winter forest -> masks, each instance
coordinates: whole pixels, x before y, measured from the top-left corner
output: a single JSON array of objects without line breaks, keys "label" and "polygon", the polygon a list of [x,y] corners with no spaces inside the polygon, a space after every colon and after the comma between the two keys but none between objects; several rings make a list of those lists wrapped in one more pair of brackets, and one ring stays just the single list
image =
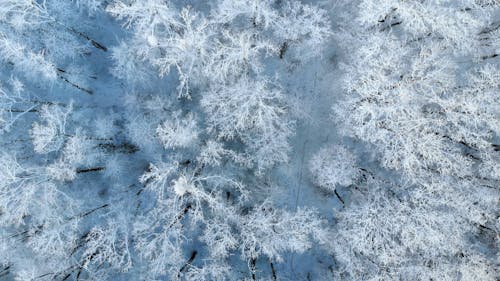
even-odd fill
[{"label": "winter forest", "polygon": [[393,280],[412,281],[497,281],[500,277],[500,0],[0,0],[0,280],[13,281],[115,280],[234,281]]}]

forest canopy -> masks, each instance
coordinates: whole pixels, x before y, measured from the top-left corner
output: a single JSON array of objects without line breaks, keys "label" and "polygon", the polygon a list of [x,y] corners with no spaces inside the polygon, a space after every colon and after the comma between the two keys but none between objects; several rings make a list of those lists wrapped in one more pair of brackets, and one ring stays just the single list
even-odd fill
[{"label": "forest canopy", "polygon": [[494,281],[500,278],[498,265],[500,177],[500,2],[494,0],[107,0],[0,0],[0,280],[197,280],[405,280]]}]

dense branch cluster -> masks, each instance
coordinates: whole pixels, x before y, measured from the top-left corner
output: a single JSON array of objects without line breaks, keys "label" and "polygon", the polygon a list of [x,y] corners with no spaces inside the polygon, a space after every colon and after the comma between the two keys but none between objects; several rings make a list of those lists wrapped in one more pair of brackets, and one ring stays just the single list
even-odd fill
[{"label": "dense branch cluster", "polygon": [[370,186],[355,190],[366,194],[353,201],[355,205],[339,213],[338,235],[342,242],[336,244],[335,251],[345,267],[338,273],[354,280],[495,280],[495,263],[490,257],[491,253],[470,242],[481,237],[486,241],[495,240],[498,233],[497,211],[499,154],[496,148],[500,129],[498,119],[500,92],[498,61],[492,60],[490,54],[498,48],[485,33],[496,33],[494,19],[499,7],[497,2],[464,1],[386,1],[382,4],[378,1],[365,0],[357,2],[356,25],[352,26],[352,15],[344,14],[340,38],[348,38],[346,47],[356,45],[358,49],[347,54],[342,66],[346,74],[342,81],[347,95],[333,107],[336,119],[344,134],[367,143],[374,149],[377,160],[381,167],[401,174],[399,182],[389,183],[370,182]]},{"label": "dense branch cluster", "polygon": [[[286,72],[282,78],[270,68],[282,68],[290,63],[303,64],[319,55],[331,33],[327,12],[315,6],[295,1],[287,3],[272,1],[214,1],[209,7],[189,6],[171,1],[5,1],[0,3],[0,59],[5,66],[0,72],[2,80],[0,95],[2,136],[6,149],[2,149],[0,200],[2,243],[1,261],[5,268],[0,274],[12,276],[20,280],[101,280],[115,278],[159,280],[233,280],[242,276],[255,279],[267,275],[277,278],[274,263],[283,262],[282,256],[291,252],[304,253],[318,243],[327,243],[325,222],[313,208],[287,210],[260,193],[271,168],[288,160],[295,118],[288,109],[287,89],[282,83],[294,72]],[[100,23],[114,26],[118,42],[107,39],[98,30]],[[109,100],[102,96],[103,87],[112,91],[114,85],[119,88]],[[271,264],[272,271],[259,269],[257,263]],[[230,265],[242,265],[241,270],[232,270]]]}]

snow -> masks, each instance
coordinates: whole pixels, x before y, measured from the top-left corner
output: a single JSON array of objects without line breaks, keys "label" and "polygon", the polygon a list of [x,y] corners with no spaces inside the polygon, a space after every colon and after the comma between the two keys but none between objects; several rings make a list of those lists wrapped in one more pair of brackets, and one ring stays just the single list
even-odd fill
[{"label": "snow", "polygon": [[178,196],[182,196],[189,192],[193,190],[193,185],[189,183],[187,177],[183,175],[182,175],[177,179],[172,181],[172,188],[173,188],[176,195]]}]

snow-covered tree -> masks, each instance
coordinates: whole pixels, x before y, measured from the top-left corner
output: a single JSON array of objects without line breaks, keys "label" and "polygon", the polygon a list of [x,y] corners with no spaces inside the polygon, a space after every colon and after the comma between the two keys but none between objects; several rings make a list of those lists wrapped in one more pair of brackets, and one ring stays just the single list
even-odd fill
[{"label": "snow-covered tree", "polygon": [[199,129],[198,129],[195,118],[192,114],[188,114],[186,117],[182,118],[180,112],[176,112],[172,119],[164,122],[158,127],[156,131],[161,141],[165,148],[169,149],[182,148],[187,148],[194,145],[198,138]]},{"label": "snow-covered tree", "polygon": [[44,123],[35,122],[30,132],[33,139],[34,149],[37,153],[50,153],[48,152],[59,150],[63,144],[65,138],[66,128],[66,121],[72,110],[72,104],[67,108],[65,108],[58,106],[43,105],[40,110],[40,117]]},{"label": "snow-covered tree", "polygon": [[[83,262],[82,267],[89,271],[93,272],[99,269],[101,266],[108,270],[105,266],[107,264],[118,271],[128,271],[132,266],[129,241],[129,231],[127,227],[128,222],[123,220],[114,220],[108,222],[108,225],[101,226],[97,226],[90,230],[85,238],[85,252],[82,254],[83,258]],[[97,265],[97,269],[92,268]]]},{"label": "snow-covered tree", "polygon": [[30,78],[41,77],[51,80],[55,80],[57,77],[57,71],[55,66],[45,58],[43,52],[35,52],[30,50],[25,46],[20,43],[15,41],[0,33],[0,57],[4,64],[11,62],[14,66],[18,73],[22,73]]},{"label": "snow-covered tree", "polygon": [[319,9],[313,5],[303,4],[299,1],[287,1],[282,3],[283,7],[279,17],[273,29],[273,33],[277,38],[281,39],[280,52],[282,58],[289,49],[293,54],[293,58],[301,60],[306,60],[321,54],[325,45],[325,41],[331,36],[330,25],[330,21],[325,10]]},{"label": "snow-covered tree", "polygon": [[309,169],[311,173],[312,179],[315,184],[324,189],[330,191],[334,191],[338,185],[343,186],[348,186],[352,184],[359,175],[359,169],[356,163],[356,158],[346,147],[339,145],[334,145],[336,146],[322,148],[313,156],[309,162]]},{"label": "snow-covered tree", "polygon": [[245,219],[242,223],[241,230],[242,241],[240,248],[244,257],[248,260],[256,259],[261,256],[265,256],[272,260],[279,262],[283,260],[281,255],[286,252],[296,252],[301,253],[311,248],[314,240],[320,243],[326,242],[327,237],[327,233],[322,222],[314,211],[306,209],[300,209],[293,213],[281,210],[276,210],[269,202],[265,202],[259,206],[249,215]]},{"label": "snow-covered tree", "polygon": [[376,180],[365,168],[361,170],[361,180],[369,180],[364,187],[355,182],[349,197],[352,201],[338,214],[337,243],[333,246],[336,258],[343,265],[338,272],[338,277],[354,280],[473,280],[478,279],[491,280],[495,279],[491,253],[470,244],[471,237],[481,237],[482,241],[493,241],[497,231],[494,209],[498,198],[497,178],[490,173],[496,169],[491,159],[499,159],[495,147],[499,129],[498,125],[499,83],[497,66],[482,55],[481,33],[491,27],[497,4],[474,1],[380,1],[364,0],[346,3],[357,10],[345,10],[337,36],[345,52],[345,58],[342,62],[344,96],[334,106],[335,118],[343,134],[366,143],[380,167],[391,170]]},{"label": "snow-covered tree", "polygon": [[194,79],[199,75],[207,55],[207,50],[210,46],[208,41],[211,35],[209,23],[200,15],[187,8],[182,9],[179,13],[165,1],[134,1],[130,6],[118,0],[107,8],[108,12],[118,18],[125,20],[125,26],[133,28],[135,37],[133,43],[142,46],[136,50],[136,56],[148,61],[157,68],[161,76],[168,74],[172,68],[176,69],[179,79],[178,91],[180,97],[190,97],[190,81]]},{"label": "snow-covered tree", "polygon": [[286,119],[286,107],[284,103],[285,96],[280,89],[267,82],[260,80],[253,80],[243,76],[238,82],[233,85],[220,87],[213,89],[202,98],[201,104],[207,113],[210,129],[215,131],[219,138],[229,140],[238,139],[248,146],[247,151],[260,170],[267,168],[277,163],[286,162],[289,148],[287,138],[292,134],[292,123]]},{"label": "snow-covered tree", "polygon": [[[497,69],[486,64],[468,68],[458,61],[462,56],[475,57],[475,48],[479,43],[478,33],[484,26],[476,15],[487,12],[488,7],[484,8],[470,1],[463,3],[427,1],[424,5],[413,1],[404,2],[394,1],[379,5],[371,1],[361,1],[358,20],[362,25],[358,35],[365,43],[356,38],[350,43],[359,42],[360,48],[350,56],[351,61],[346,64],[345,88],[349,93],[345,99],[335,110],[340,119],[345,115],[350,116],[343,126],[348,134],[378,146],[384,167],[403,171],[411,180],[421,181],[423,175],[434,172],[444,175],[461,176],[471,175],[474,162],[480,161],[474,154],[493,154],[493,138],[499,131],[496,113],[498,109],[498,95],[492,94],[498,92]],[[447,17],[435,15],[445,15],[456,15]],[[371,28],[378,28],[376,33]]]},{"label": "snow-covered tree", "polygon": [[371,179],[360,191],[352,205],[337,214],[338,223],[336,226],[333,246],[335,257],[341,265],[337,271],[338,276],[350,280],[397,280],[401,279],[424,280],[476,280],[494,280],[494,267],[485,254],[480,252],[469,244],[468,235],[480,231],[465,218],[459,215],[461,206],[447,205],[447,202],[432,194],[421,193],[418,189],[410,192],[409,197],[394,188],[402,188]]}]

